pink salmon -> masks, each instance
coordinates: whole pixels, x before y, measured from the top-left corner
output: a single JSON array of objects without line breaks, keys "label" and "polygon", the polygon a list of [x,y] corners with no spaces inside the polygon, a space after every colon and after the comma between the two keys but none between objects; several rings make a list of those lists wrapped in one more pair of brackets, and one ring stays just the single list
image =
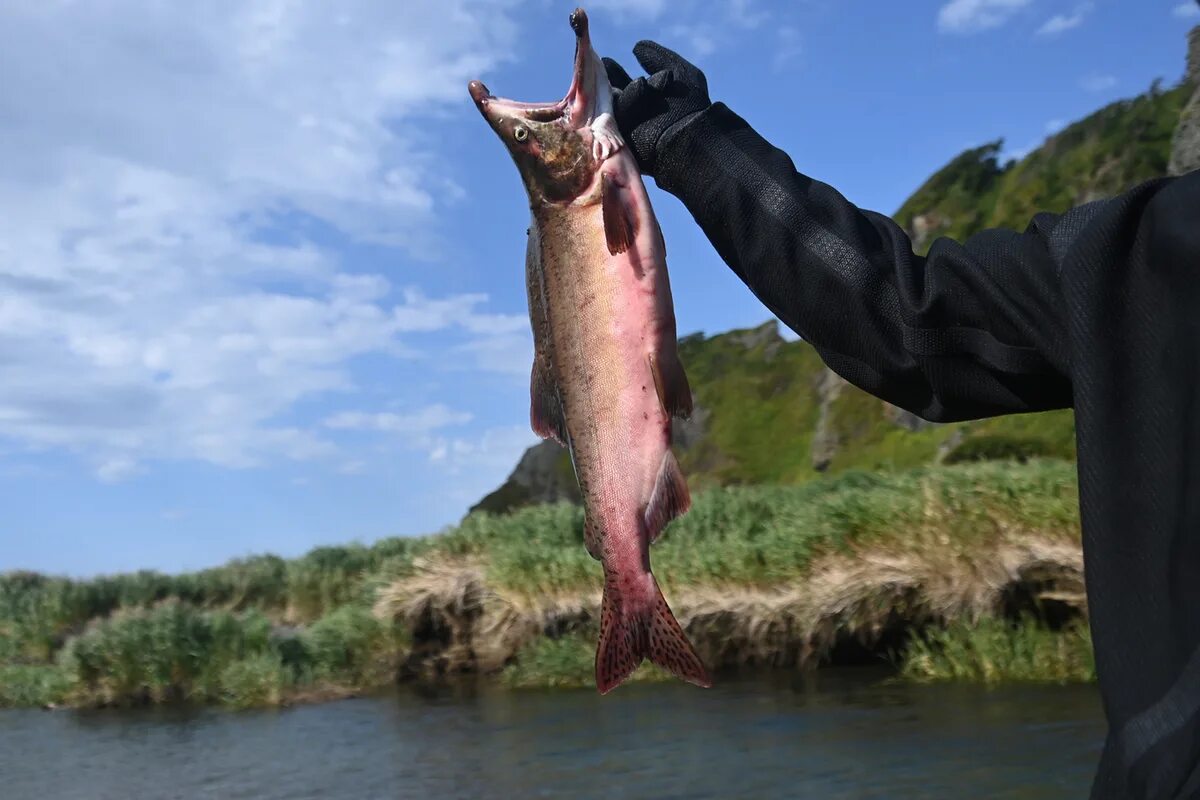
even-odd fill
[{"label": "pink salmon", "polygon": [[712,686],[706,670],[666,602],[650,569],[649,547],[671,520],[686,512],[691,503],[686,481],[671,450],[672,417],[691,414],[692,395],[677,352],[676,326],[665,260],[665,244],[639,172],[612,115],[612,91],[602,62],[591,46],[587,15],[579,8],[569,16],[576,38],[573,78],[565,99],[551,104],[520,103],[492,96],[479,80],[468,84],[471,96],[516,163],[528,194],[532,218],[527,245],[526,279],[535,350],[531,381],[531,425],[540,436],[553,439],[568,447],[585,506],[585,546],[602,563],[605,577],[595,672],[598,691],[605,694],[623,682],[646,658],[694,685]]}]

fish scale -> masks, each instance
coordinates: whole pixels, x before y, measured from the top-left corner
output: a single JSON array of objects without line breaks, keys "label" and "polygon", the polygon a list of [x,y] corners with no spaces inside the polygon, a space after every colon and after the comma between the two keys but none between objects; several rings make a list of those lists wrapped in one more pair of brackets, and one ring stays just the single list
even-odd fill
[{"label": "fish scale", "polygon": [[611,112],[611,89],[601,61],[592,48],[587,15],[579,8],[569,18],[576,37],[573,79],[565,99],[551,104],[520,103],[492,96],[478,80],[468,84],[471,96],[516,163],[527,191],[531,212],[526,261],[526,281],[535,349],[531,378],[531,425],[538,434],[567,446],[585,506],[585,547],[604,567],[604,587],[596,662],[596,685],[603,694],[612,690],[647,658],[691,683],[710,687],[711,680],[660,591],[650,567],[649,546],[669,522],[687,511],[691,503],[686,481],[671,450],[672,418],[692,412],[691,392],[679,358],[663,238],[635,162],[621,138]]}]

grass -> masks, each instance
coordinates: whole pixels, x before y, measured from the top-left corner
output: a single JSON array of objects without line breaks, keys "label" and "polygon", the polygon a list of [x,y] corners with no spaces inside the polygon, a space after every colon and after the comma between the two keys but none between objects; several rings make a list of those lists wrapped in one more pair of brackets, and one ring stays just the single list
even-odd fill
[{"label": "grass", "polygon": [[0,708],[11,707],[37,707],[63,703],[70,686],[70,678],[59,666],[51,664],[10,664],[0,666]]},{"label": "grass", "polygon": [[[1020,528],[1078,539],[1078,502],[1074,464],[1049,460],[1022,466],[1005,463],[982,463],[949,468],[924,468],[896,474],[847,472],[826,480],[798,486],[734,487],[710,490],[696,497],[691,512],[670,525],[652,551],[652,561],[661,583],[682,586],[770,586],[803,579],[816,556],[871,545],[902,549],[914,529],[927,525],[931,501],[941,510],[938,525],[964,548],[1001,529]],[[554,594],[597,585],[600,566],[582,549],[582,512],[574,506],[542,506],[507,516],[479,515],[470,519],[437,548],[484,558],[490,583],[529,595]]]},{"label": "grass", "polygon": [[[501,683],[511,688],[577,688],[592,687],[594,683],[595,637],[576,634],[555,639],[541,638],[520,651],[517,660],[501,673]],[[641,682],[674,680],[670,673],[656,665],[646,662],[630,676],[629,681]]]},{"label": "grass", "polygon": [[[513,686],[591,684],[595,637],[554,633],[593,623],[602,570],[582,545],[583,511],[560,504],[532,507],[507,515],[476,513],[442,535],[318,550],[292,562],[265,555],[194,574],[167,576],[146,572],[79,582],[19,572],[0,577],[0,705],[124,705],[144,703],[213,703],[245,707],[386,685],[417,650],[447,668],[492,670],[511,662],[502,679]],[[752,656],[761,663],[799,664],[789,653],[823,647],[841,631],[871,632],[894,612],[926,617],[949,609],[990,610],[1005,576],[995,575],[998,547],[1029,541],[1064,552],[1077,550],[1079,538],[1075,468],[1071,462],[1035,459],[1026,463],[982,462],[882,473],[851,470],[800,485],[725,487],[697,493],[691,512],[671,525],[651,552],[655,573],[682,620],[693,620],[697,647],[719,661]],[[954,659],[956,638],[926,640],[912,658],[932,664],[934,650]],[[1058,641],[1025,637],[1033,651]],[[1014,553],[1035,563],[1045,555]]]},{"label": "grass", "polygon": [[372,688],[394,680],[399,658],[408,646],[403,633],[359,606],[342,606],[298,633],[278,630],[261,611],[205,610],[172,598],[150,608],[131,607],[94,621],[66,642],[51,663],[0,665],[0,706],[33,705],[68,702],[73,705],[101,706],[175,702],[190,703],[220,703],[236,707],[278,704],[296,692],[317,692],[328,687]]},{"label": "grass", "polygon": [[1096,676],[1089,629],[1083,625],[1075,625],[1064,631],[1050,630],[1030,620],[1016,621],[984,619],[973,625],[961,623],[928,632],[911,642],[902,658],[901,676],[923,682],[952,680],[992,684],[1002,682],[1042,682],[1061,683],[1094,681]]}]

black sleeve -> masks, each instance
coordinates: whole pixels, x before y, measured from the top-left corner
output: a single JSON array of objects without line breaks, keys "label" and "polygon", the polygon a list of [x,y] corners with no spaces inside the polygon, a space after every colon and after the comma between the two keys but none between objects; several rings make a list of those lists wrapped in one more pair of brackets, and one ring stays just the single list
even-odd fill
[{"label": "black sleeve", "polygon": [[788,155],[773,146],[720,102],[688,121],[660,146],[656,182],[684,202],[720,255],[760,299],[781,320],[814,346],[831,368],[862,389],[932,421],[949,421],[1071,406],[1070,357],[1058,274],[1065,252],[1077,244],[1102,203],[1083,206],[1063,215],[1039,214],[1024,232],[988,230],[959,243],[940,238],[925,257],[914,254],[908,235],[887,216],[857,208],[829,186],[799,173]]}]

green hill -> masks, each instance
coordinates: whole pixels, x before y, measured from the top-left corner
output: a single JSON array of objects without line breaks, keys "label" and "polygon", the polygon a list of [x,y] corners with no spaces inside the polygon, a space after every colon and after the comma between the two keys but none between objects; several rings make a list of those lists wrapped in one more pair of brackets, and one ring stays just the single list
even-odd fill
[{"label": "green hill", "polygon": [[[865,394],[828,371],[810,345],[782,340],[773,321],[758,328],[713,336],[693,335],[680,339],[680,352],[694,393],[697,412],[693,420],[678,427],[676,448],[692,489],[739,484],[801,484],[824,474],[850,469],[899,470],[937,462],[1039,456],[1074,458],[1074,421],[1070,411],[1012,416],[950,425],[932,425]],[[1038,211],[1063,211],[1077,204],[1118,193],[1146,180],[1166,174],[1172,138],[1192,86],[1183,82],[1166,92],[1156,84],[1142,95],[1110,104],[1052,136],[1021,160],[1000,164],[1002,140],[965,151],[939,170],[903,204],[893,217],[910,232],[916,250],[924,252],[938,235],[961,239],[988,227],[1024,228]],[[567,453],[551,442],[532,447],[505,483],[471,509],[499,512],[537,503],[579,499]]]}]

